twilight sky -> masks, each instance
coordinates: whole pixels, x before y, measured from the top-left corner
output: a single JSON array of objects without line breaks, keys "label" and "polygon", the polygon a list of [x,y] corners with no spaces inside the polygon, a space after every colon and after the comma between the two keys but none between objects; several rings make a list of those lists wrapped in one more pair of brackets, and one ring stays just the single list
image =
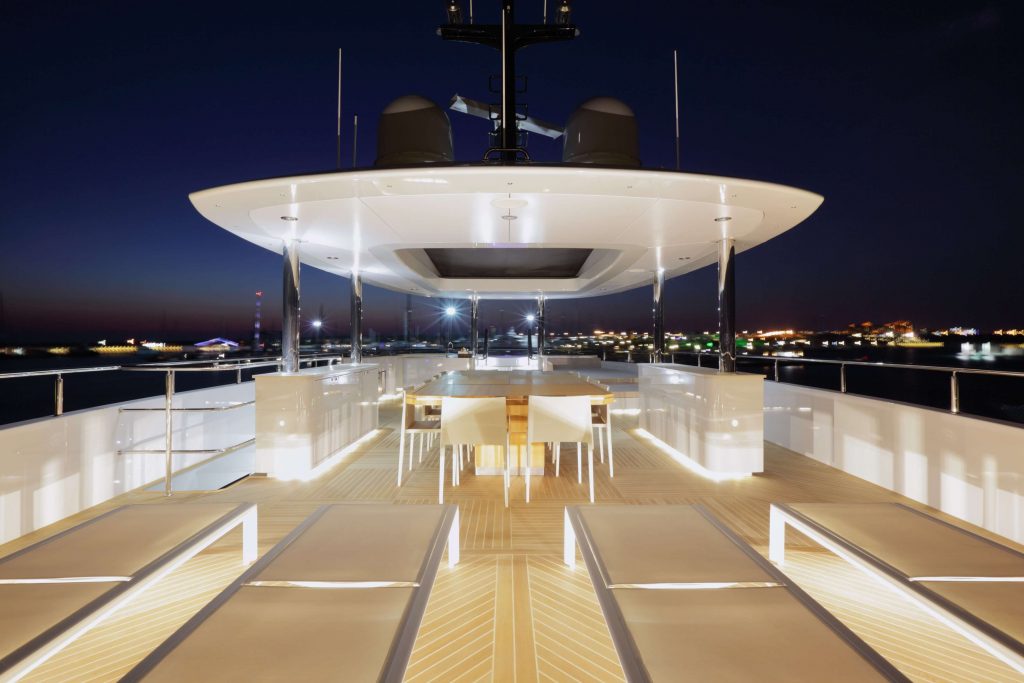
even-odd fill
[{"label": "twilight sky", "polygon": [[[572,43],[529,47],[520,54],[519,71],[528,75],[530,113],[558,123],[590,96],[609,95],[624,99],[639,116],[641,155],[646,168],[673,165],[672,49],[680,50],[683,170],[792,184],[825,195],[825,203],[809,221],[736,259],[739,329],[777,326],[828,329],[855,321],[909,318],[919,325],[1024,326],[1024,221],[1017,207],[1024,177],[1024,2],[920,0],[828,3],[817,0],[664,1],[658,2],[575,2],[574,18],[584,35]],[[279,329],[281,259],[202,220],[187,200],[189,191],[250,179],[332,169],[334,164],[336,49],[345,49],[343,159],[351,161],[352,114],[360,115],[358,165],[373,164],[377,114],[393,97],[416,92],[444,104],[454,92],[486,100],[487,76],[499,69],[497,51],[443,42],[433,34],[444,15],[441,0],[390,2],[129,1],[4,0],[0,24],[0,63],[4,91],[0,167],[9,202],[0,217],[0,340],[47,341],[133,336],[184,338],[250,334],[255,289],[264,289],[265,328]],[[650,289],[607,297],[549,304],[549,329],[649,326]],[[668,328],[696,330],[715,326],[715,271],[705,270],[670,281],[665,295]],[[302,274],[304,320],[324,308],[327,332],[348,333],[348,281],[307,267]],[[367,286],[364,305],[366,328],[400,332],[404,296]],[[452,114],[457,159],[476,159],[486,145],[486,123]],[[526,311],[526,302],[482,305],[483,323],[511,322]],[[530,154],[542,160],[560,159],[560,145],[533,135]],[[416,299],[416,324],[425,332],[436,324],[435,303]],[[518,19],[539,20],[542,0],[518,0]],[[477,21],[495,21],[498,0],[475,0]]]}]

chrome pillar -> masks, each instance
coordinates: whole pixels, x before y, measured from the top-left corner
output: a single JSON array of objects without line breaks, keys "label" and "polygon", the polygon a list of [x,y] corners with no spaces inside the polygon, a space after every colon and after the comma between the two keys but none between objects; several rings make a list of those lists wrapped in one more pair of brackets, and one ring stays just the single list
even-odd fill
[{"label": "chrome pillar", "polygon": [[297,372],[299,368],[300,328],[300,268],[298,240],[290,239],[284,241],[283,258],[283,305],[281,350],[284,372],[291,373]]},{"label": "chrome pillar", "polygon": [[478,315],[479,299],[477,295],[473,295],[470,300],[471,308],[470,350],[471,356],[471,361],[470,365],[472,369],[476,368],[477,351],[479,334],[478,333]]},{"label": "chrome pillar", "polygon": [[350,280],[351,288],[350,313],[351,323],[350,331],[351,347],[351,364],[357,364],[362,362],[362,286],[361,277],[358,271],[352,271]]},{"label": "chrome pillar", "polygon": [[719,372],[735,372],[736,368],[735,304],[735,276],[734,269],[735,247],[734,240],[730,238],[719,241],[718,290],[719,339]]},{"label": "chrome pillar", "polygon": [[546,335],[545,316],[545,297],[542,295],[537,298],[537,344],[538,368],[543,370],[544,347]]},{"label": "chrome pillar", "polygon": [[652,362],[662,362],[665,349],[664,315],[663,294],[665,281],[664,268],[657,269],[655,278],[653,284],[653,327],[654,339],[653,344],[654,348],[651,357]]}]

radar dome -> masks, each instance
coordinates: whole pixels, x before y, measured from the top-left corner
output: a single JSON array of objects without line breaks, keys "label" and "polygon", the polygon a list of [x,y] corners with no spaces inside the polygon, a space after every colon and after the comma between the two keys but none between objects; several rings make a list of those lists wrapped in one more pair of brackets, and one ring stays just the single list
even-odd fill
[{"label": "radar dome", "polygon": [[631,108],[620,100],[608,97],[599,97],[588,100],[579,106],[570,117],[565,128],[563,162],[625,167],[640,167],[638,147],[637,122]]},{"label": "radar dome", "polygon": [[382,112],[378,126],[376,166],[400,166],[426,163],[453,162],[453,147],[450,121],[446,113],[430,100],[416,95],[407,95],[394,100]]}]

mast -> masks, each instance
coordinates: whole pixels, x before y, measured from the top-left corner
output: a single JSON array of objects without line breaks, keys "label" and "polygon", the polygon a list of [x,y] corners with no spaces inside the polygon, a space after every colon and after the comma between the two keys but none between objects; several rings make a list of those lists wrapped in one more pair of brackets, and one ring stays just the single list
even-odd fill
[{"label": "mast", "polygon": [[502,163],[515,163],[518,154],[524,152],[518,143],[517,104],[516,99],[517,80],[515,56],[519,49],[532,44],[570,40],[578,36],[580,31],[571,22],[571,12],[568,0],[562,0],[555,25],[515,23],[515,0],[500,0],[501,24],[463,24],[461,10],[458,0],[450,0],[447,11],[448,23],[437,28],[438,35],[445,40],[471,43],[488,46],[501,51],[501,101],[498,115],[497,128],[499,147],[487,152],[498,151]]}]

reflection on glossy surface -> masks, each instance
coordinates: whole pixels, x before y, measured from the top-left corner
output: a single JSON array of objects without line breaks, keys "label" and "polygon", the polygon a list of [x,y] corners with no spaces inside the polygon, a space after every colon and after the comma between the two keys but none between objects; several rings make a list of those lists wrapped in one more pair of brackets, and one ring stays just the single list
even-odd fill
[{"label": "reflection on glossy surface", "polygon": [[256,471],[281,479],[309,480],[328,462],[341,451],[377,428],[378,366],[366,364],[307,369],[295,374],[267,374],[256,377]]},{"label": "reflection on glossy surface", "polygon": [[712,474],[736,475],[763,471],[763,376],[743,373],[722,373],[709,369],[662,365],[640,365],[639,381],[641,400],[640,426],[650,434]]}]

